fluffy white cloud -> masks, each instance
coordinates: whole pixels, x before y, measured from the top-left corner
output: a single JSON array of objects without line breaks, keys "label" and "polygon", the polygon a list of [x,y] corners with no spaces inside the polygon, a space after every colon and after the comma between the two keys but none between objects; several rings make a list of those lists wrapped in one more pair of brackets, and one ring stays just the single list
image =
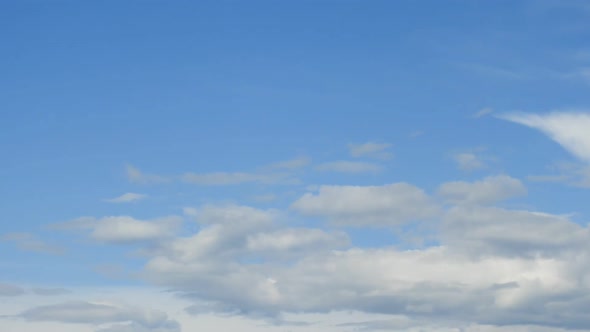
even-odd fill
[{"label": "fluffy white cloud", "polygon": [[570,221],[566,217],[537,212],[522,210],[510,210],[493,207],[471,206],[453,207],[444,218],[442,229],[442,235],[444,242],[463,252],[476,255],[519,256],[536,257],[561,256],[565,253],[586,253],[590,247],[585,244],[590,240],[588,229]]},{"label": "fluffy white cloud", "polygon": [[265,253],[272,253],[289,251],[310,250],[317,251],[323,247],[331,249],[345,247],[349,245],[349,239],[345,232],[337,232],[329,233],[318,229],[296,228],[290,229],[283,229],[275,231],[258,233],[254,235],[248,236],[247,241],[246,248],[251,251]]},{"label": "fluffy white cloud", "polygon": [[538,130],[542,132],[559,144],[574,156],[586,162],[590,162],[590,129],[590,113],[584,112],[554,112],[540,115],[536,114],[517,113],[500,115],[499,118],[527,126]]},{"label": "fluffy white cloud", "polygon": [[488,204],[492,203],[513,197],[525,195],[527,191],[525,187],[520,180],[504,175],[492,176],[487,177],[482,180],[474,182],[457,181],[453,182],[448,182],[441,185],[438,190],[438,194],[450,202],[457,204]]},{"label": "fluffy white cloud", "polygon": [[325,217],[337,224],[359,226],[388,226],[399,225],[414,220],[426,219],[435,215],[438,210],[436,206],[424,191],[407,183],[395,183],[381,186],[320,186],[317,193],[306,193],[291,205],[292,209],[304,215]]},{"label": "fluffy white cloud", "polygon": [[356,144],[349,144],[348,146],[349,152],[352,157],[369,157],[381,159],[388,159],[392,157],[392,153],[386,150],[390,148],[391,144],[387,143],[383,143],[367,142],[368,143]]},{"label": "fluffy white cloud", "polygon": [[104,200],[107,202],[114,203],[127,203],[141,200],[146,198],[147,196],[142,194],[132,193],[126,193],[114,198]]},{"label": "fluffy white cloud", "polygon": [[367,162],[347,161],[342,160],[340,161],[336,161],[323,163],[318,165],[316,169],[320,171],[327,171],[345,173],[373,173],[378,172],[383,169],[380,165],[372,163]]}]

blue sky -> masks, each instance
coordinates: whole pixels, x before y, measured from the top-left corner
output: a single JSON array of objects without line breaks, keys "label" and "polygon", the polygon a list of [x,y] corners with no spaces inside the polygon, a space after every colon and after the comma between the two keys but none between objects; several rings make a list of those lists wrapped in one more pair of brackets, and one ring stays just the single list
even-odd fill
[{"label": "blue sky", "polygon": [[[583,300],[574,294],[590,294],[584,279],[590,210],[584,202],[590,183],[590,6],[583,1],[235,1],[7,1],[0,2],[0,151],[2,155],[0,197],[0,297],[11,296],[20,306],[0,309],[0,325],[12,332],[51,328],[109,332],[140,331],[173,332],[239,323],[245,331],[353,331],[530,331],[590,330],[590,321],[582,317]],[[563,308],[552,321],[540,317],[555,303]],[[108,318],[91,317],[98,304],[107,306]],[[460,284],[459,296],[445,293]],[[138,300],[136,304],[125,303],[128,293]],[[486,276],[481,269],[504,271]],[[59,314],[81,308],[70,315]]]}]

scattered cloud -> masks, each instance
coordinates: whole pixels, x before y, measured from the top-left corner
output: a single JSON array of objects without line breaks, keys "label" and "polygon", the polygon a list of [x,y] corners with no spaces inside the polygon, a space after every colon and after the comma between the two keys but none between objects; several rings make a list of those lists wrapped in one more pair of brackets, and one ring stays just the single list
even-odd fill
[{"label": "scattered cloud", "polygon": [[335,161],[333,162],[328,162],[320,164],[316,167],[317,170],[322,171],[327,171],[345,173],[373,173],[378,172],[382,170],[381,166],[377,164],[367,162],[349,161]]},{"label": "scattered cloud", "polygon": [[0,236],[0,241],[8,242],[12,242],[15,246],[21,250],[40,253],[57,255],[65,253],[65,249],[59,246],[46,243],[44,240],[40,239],[37,235],[30,233],[8,233]]},{"label": "scattered cloud", "polygon": [[570,153],[577,158],[585,162],[590,162],[590,129],[590,113],[586,112],[552,112],[554,113],[540,114],[517,113],[498,115],[499,118],[526,126],[540,131],[559,144]]},{"label": "scattered cloud", "polygon": [[258,173],[236,172],[214,172],[212,173],[185,173],[181,178],[183,182],[199,185],[218,186],[243,184],[246,183],[257,183],[283,185],[291,185],[298,184],[301,182],[291,174],[287,173]]},{"label": "scattered cloud", "polygon": [[493,77],[501,79],[516,80],[520,80],[527,79],[528,75],[524,73],[516,71],[511,69],[498,66],[482,64],[472,63],[464,63],[459,65],[464,68],[477,74]]},{"label": "scattered cloud", "polygon": [[493,109],[491,108],[484,108],[480,110],[472,115],[473,118],[480,118],[490,114],[493,113]]},{"label": "scattered cloud", "polygon": [[25,294],[25,290],[21,287],[14,285],[4,283],[0,283],[0,297],[9,296],[11,297]]},{"label": "scattered cloud", "polygon": [[292,209],[304,215],[326,217],[336,224],[360,226],[388,226],[399,225],[412,220],[418,220],[433,217],[438,210],[436,206],[424,191],[412,185],[405,183],[396,183],[382,186],[320,186],[317,193],[306,193],[291,205]]},{"label": "scattered cloud", "polygon": [[115,203],[126,203],[138,201],[146,198],[147,196],[142,194],[132,193],[126,193],[114,198],[109,199],[105,199],[106,202]]},{"label": "scattered cloud", "polygon": [[534,182],[547,182],[560,183],[575,187],[590,188],[590,166],[583,163],[560,162],[555,164],[550,167],[557,173],[546,175],[528,175],[527,180]]},{"label": "scattered cloud", "polygon": [[90,217],[85,217],[74,220],[52,225],[50,228],[60,230],[77,230],[88,231],[91,238],[100,242],[118,244],[127,244],[156,241],[171,237],[179,228],[183,220],[180,216],[170,216],[147,221],[139,220],[129,216],[110,216],[97,219]]},{"label": "scattered cloud", "polygon": [[421,136],[424,135],[424,131],[415,131],[411,133],[410,133],[409,137],[412,138],[416,138]]},{"label": "scattered cloud", "polygon": [[270,193],[268,194],[256,195],[251,198],[253,201],[260,202],[271,202],[277,200],[278,196],[274,194]]},{"label": "scattered cloud", "polygon": [[349,153],[353,157],[367,157],[381,159],[388,159],[392,158],[393,154],[391,152],[387,151],[392,145],[388,143],[384,143],[366,142],[368,143],[356,144],[348,144]]},{"label": "scattered cloud", "polygon": [[71,292],[70,290],[63,288],[49,288],[35,287],[31,289],[31,290],[34,294],[44,296],[57,296],[61,295],[70,294]]},{"label": "scattered cloud", "polygon": [[97,330],[101,332],[137,331],[156,332],[180,332],[180,326],[177,322],[168,318],[167,314],[161,311],[122,306],[106,303],[95,303],[89,302],[77,301],[34,307],[23,312],[18,316],[29,321],[48,321],[68,323],[87,324],[97,325],[106,324],[116,324],[111,326]]},{"label": "scattered cloud", "polygon": [[487,177],[482,180],[474,182],[457,181],[453,182],[448,182],[441,185],[438,190],[438,194],[450,202],[457,204],[490,204],[513,197],[525,195],[527,191],[525,187],[520,180],[504,175],[492,176]]},{"label": "scattered cloud", "polygon": [[479,155],[471,152],[463,152],[461,153],[457,153],[452,156],[453,159],[457,165],[460,170],[467,171],[473,171],[487,167],[485,163]]},{"label": "scattered cloud", "polygon": [[274,163],[267,166],[266,168],[271,169],[281,169],[292,170],[302,168],[309,165],[311,162],[311,158],[305,156],[301,156],[293,159]]},{"label": "scattered cloud", "polygon": [[128,180],[133,183],[144,184],[152,184],[169,182],[171,180],[166,177],[160,175],[144,173],[137,168],[132,165],[127,164],[126,167],[126,172]]}]

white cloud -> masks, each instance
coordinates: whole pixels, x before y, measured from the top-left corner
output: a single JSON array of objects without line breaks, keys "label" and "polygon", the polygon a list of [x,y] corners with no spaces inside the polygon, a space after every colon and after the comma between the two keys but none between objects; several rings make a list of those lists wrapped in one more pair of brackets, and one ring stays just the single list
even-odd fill
[{"label": "white cloud", "polygon": [[17,248],[24,251],[28,251],[47,254],[55,254],[53,255],[63,254],[65,250],[61,247],[56,245],[49,244],[44,241],[37,236],[33,234],[29,233],[8,233],[0,236],[0,241],[11,242],[15,244]]},{"label": "white cloud", "polygon": [[128,164],[126,167],[126,171],[128,180],[133,183],[144,184],[148,184],[163,183],[171,181],[166,177],[160,175],[152,174],[145,173],[133,166]]},{"label": "white cloud", "polygon": [[392,145],[388,143],[382,143],[369,142],[361,144],[349,144],[348,146],[349,152],[352,157],[368,157],[382,159],[389,159],[393,156],[391,152],[387,151]]},{"label": "white cloud", "polygon": [[317,194],[307,193],[292,204],[291,208],[305,215],[326,217],[336,224],[363,226],[390,226],[403,224],[409,221],[429,218],[434,216],[437,211],[437,207],[421,189],[406,183],[395,183],[381,186],[320,186]]},{"label": "white cloud", "polygon": [[513,197],[525,195],[527,191],[525,187],[520,180],[504,175],[490,176],[476,182],[466,182],[462,181],[448,182],[441,185],[438,190],[438,194],[451,202],[457,204],[488,204],[492,203]]},{"label": "white cloud", "polygon": [[284,229],[276,231],[258,233],[247,237],[246,249],[256,252],[282,252],[296,250],[311,250],[315,251],[322,247],[331,249],[347,247],[350,241],[346,233],[340,232],[328,233],[318,229],[295,228],[291,229]]},{"label": "white cloud", "polygon": [[81,230],[89,231],[90,237],[100,242],[119,244],[126,244],[155,241],[164,239],[170,237],[175,234],[182,222],[182,218],[177,216],[170,216],[147,221],[139,220],[129,216],[110,216],[101,218],[84,217],[74,220],[52,225],[51,228],[61,230]]},{"label": "white cloud", "polygon": [[126,193],[114,198],[109,199],[105,199],[106,202],[115,203],[127,203],[141,200],[147,197],[146,195],[134,193]]},{"label": "white cloud", "polygon": [[326,171],[346,173],[366,173],[368,172],[373,173],[378,172],[383,169],[380,165],[372,163],[365,162],[347,161],[336,161],[332,162],[322,163],[315,168],[320,171]]},{"label": "white cloud", "polygon": [[464,152],[462,153],[457,153],[452,156],[453,159],[456,163],[459,169],[466,171],[471,171],[479,169],[486,167],[485,162],[481,158],[481,157],[474,153],[468,152]]},{"label": "white cloud", "polygon": [[541,115],[535,114],[517,113],[500,115],[499,118],[527,126],[538,130],[545,134],[560,145],[574,156],[586,162],[590,162],[590,123],[590,113],[576,112],[554,112]]},{"label": "white cloud", "polygon": [[233,172],[215,172],[211,173],[186,173],[181,177],[183,182],[199,185],[213,185],[211,186],[234,185],[248,183],[277,184],[289,185],[301,183],[298,179],[287,173],[259,173]]},{"label": "white cloud", "polygon": [[473,115],[474,118],[480,118],[490,114],[493,113],[493,109],[491,108],[484,108],[475,113]]},{"label": "white cloud", "polygon": [[515,257],[521,256],[536,257],[558,257],[568,252],[574,254],[588,251],[588,229],[569,221],[567,217],[522,210],[508,210],[494,207],[470,206],[453,207],[445,217],[441,234],[445,242],[464,253],[476,255],[482,254],[489,255]]}]

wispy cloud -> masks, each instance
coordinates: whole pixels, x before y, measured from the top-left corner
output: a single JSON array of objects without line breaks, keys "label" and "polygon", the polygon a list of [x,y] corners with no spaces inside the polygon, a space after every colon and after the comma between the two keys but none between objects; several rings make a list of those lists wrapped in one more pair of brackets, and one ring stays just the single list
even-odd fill
[{"label": "wispy cloud", "polygon": [[70,221],[54,224],[50,226],[52,229],[70,231],[84,231],[89,232],[89,236],[96,241],[105,243],[120,244],[146,243],[160,240],[173,236],[183,221],[181,217],[175,216],[171,216],[149,220],[141,220],[128,216],[110,216],[101,218],[84,217]]},{"label": "wispy cloud", "polygon": [[214,172],[210,173],[185,173],[181,178],[183,182],[199,185],[221,186],[228,185],[234,185],[248,183],[277,184],[287,185],[300,184],[299,180],[289,173],[258,173],[236,172]]},{"label": "wispy cloud", "polygon": [[484,168],[486,167],[486,164],[478,154],[471,152],[463,152],[461,153],[456,153],[452,155],[452,157],[456,164],[459,169],[466,171],[472,171]]},{"label": "wispy cloud", "polygon": [[146,198],[147,196],[148,195],[133,193],[126,193],[114,198],[107,199],[103,200],[110,203],[126,203],[138,201]]},{"label": "wispy cloud", "polygon": [[5,296],[17,296],[25,294],[25,290],[23,288],[16,285],[9,284],[3,283],[0,282],[0,297]]},{"label": "wispy cloud", "polygon": [[365,157],[381,159],[388,159],[392,158],[393,154],[387,150],[393,145],[386,143],[366,142],[368,143],[356,144],[348,144],[348,147],[350,156],[357,158],[360,157]]},{"label": "wispy cloud", "polygon": [[262,168],[269,169],[283,169],[290,170],[302,168],[309,165],[311,162],[311,158],[305,156],[301,156],[296,158],[284,161],[274,163]]},{"label": "wispy cloud", "polygon": [[71,292],[70,290],[63,288],[49,288],[35,287],[31,289],[31,290],[34,294],[44,296],[57,296],[61,295],[70,294]]},{"label": "wispy cloud", "polygon": [[15,244],[20,250],[33,252],[58,255],[64,253],[65,249],[59,246],[50,244],[47,243],[34,234],[28,233],[8,233],[0,236],[0,241],[11,242]]},{"label": "wispy cloud", "polygon": [[471,116],[474,118],[480,118],[490,114],[494,112],[492,108],[487,107],[478,111]]},{"label": "wispy cloud", "polygon": [[334,161],[320,164],[315,168],[319,171],[325,171],[345,173],[373,173],[378,172],[382,170],[382,166],[377,164],[367,162],[351,161]]},{"label": "wispy cloud", "polygon": [[168,182],[171,180],[168,178],[160,175],[152,174],[145,173],[140,170],[134,166],[127,164],[126,167],[126,172],[128,180],[133,183],[144,184],[148,184],[163,183]]},{"label": "wispy cloud", "polygon": [[46,321],[97,325],[104,324],[121,323],[99,331],[141,331],[176,332],[180,331],[180,327],[177,322],[169,319],[166,313],[160,311],[144,309],[107,303],[96,303],[90,302],[76,301],[74,302],[66,302],[57,304],[33,307],[19,314],[19,317],[29,321]]},{"label": "wispy cloud", "polygon": [[498,118],[520,124],[540,131],[559,144],[566,150],[574,156],[579,159],[586,162],[590,162],[590,112],[570,111],[564,112],[555,112],[544,114],[514,113],[498,115]]},{"label": "wispy cloud", "polygon": [[489,76],[503,79],[516,80],[520,80],[528,78],[526,74],[515,70],[503,67],[498,66],[481,64],[473,63],[464,63],[460,65],[460,66],[468,70],[481,75]]},{"label": "wispy cloud", "polygon": [[590,188],[590,165],[580,163],[560,162],[550,166],[553,170],[554,174],[532,175],[527,176],[527,180],[534,182],[546,182],[559,183],[575,187]]}]

